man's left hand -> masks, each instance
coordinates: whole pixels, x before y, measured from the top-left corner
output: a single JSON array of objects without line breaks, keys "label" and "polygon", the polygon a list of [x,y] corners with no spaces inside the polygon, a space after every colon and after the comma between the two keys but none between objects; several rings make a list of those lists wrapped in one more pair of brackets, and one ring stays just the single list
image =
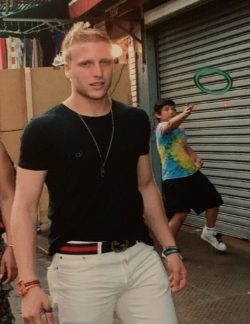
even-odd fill
[{"label": "man's left hand", "polygon": [[186,286],[187,280],[187,272],[185,267],[180,257],[177,253],[175,253],[168,256],[164,259],[164,262],[168,271],[169,276],[169,280],[170,286],[172,293],[176,293],[178,292]]}]

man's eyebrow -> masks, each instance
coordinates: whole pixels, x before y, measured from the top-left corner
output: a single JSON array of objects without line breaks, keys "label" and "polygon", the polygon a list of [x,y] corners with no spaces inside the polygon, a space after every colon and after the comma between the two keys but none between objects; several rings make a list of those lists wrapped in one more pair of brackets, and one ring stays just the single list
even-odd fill
[{"label": "man's eyebrow", "polygon": [[89,59],[82,59],[77,62],[78,63],[90,63],[94,61],[90,59]]}]

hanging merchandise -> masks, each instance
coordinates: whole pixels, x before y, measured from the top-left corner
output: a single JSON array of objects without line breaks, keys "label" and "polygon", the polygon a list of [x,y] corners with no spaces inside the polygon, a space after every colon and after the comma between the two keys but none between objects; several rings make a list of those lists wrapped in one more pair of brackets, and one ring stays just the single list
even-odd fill
[{"label": "hanging merchandise", "polygon": [[7,38],[0,38],[0,69],[13,69],[25,67],[38,67],[43,66],[43,50],[40,43],[39,39],[33,38],[34,39],[23,38],[23,39],[11,36]]},{"label": "hanging merchandise", "polygon": [[[0,69],[7,68],[32,67],[43,66],[51,66],[55,57],[60,51],[60,46],[65,34],[73,22],[69,21],[68,0],[29,0],[31,1],[20,0],[14,1],[6,0],[4,3],[0,2],[0,38],[3,39],[0,44],[0,52],[1,56],[0,63]],[[6,42],[8,49],[3,49]]]},{"label": "hanging merchandise", "polygon": [[6,38],[0,38],[0,69],[11,68],[32,67],[51,66],[56,56],[56,55],[60,53],[61,45],[65,35],[64,33],[56,31],[48,31],[44,30],[34,34],[34,36],[24,36],[20,37],[10,36]]},{"label": "hanging merchandise", "polygon": [[23,67],[23,42],[21,39],[17,38],[10,36],[12,37],[10,37],[6,39],[7,51],[7,64],[8,68],[12,69],[13,68],[19,68]]}]

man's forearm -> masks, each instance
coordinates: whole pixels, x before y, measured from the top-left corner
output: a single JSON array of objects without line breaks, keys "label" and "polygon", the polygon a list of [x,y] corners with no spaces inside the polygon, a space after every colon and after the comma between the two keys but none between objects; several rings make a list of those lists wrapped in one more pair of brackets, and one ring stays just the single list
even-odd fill
[{"label": "man's forearm", "polygon": [[160,193],[158,189],[156,184],[153,182],[141,191],[143,197],[144,205],[144,215],[146,223],[153,233],[155,237],[158,241],[162,247],[167,246],[172,246],[176,244],[175,240],[170,230],[164,208]]},{"label": "man's forearm", "polygon": [[11,223],[12,242],[18,269],[18,273],[19,279],[26,281],[37,279],[35,267],[36,238],[35,222],[30,220],[36,217],[32,217],[27,213],[18,210],[18,207],[14,205],[13,207]]}]

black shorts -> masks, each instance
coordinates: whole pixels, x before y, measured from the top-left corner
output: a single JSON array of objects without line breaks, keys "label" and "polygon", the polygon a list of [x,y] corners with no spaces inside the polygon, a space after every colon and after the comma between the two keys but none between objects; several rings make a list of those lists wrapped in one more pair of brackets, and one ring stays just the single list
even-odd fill
[{"label": "black shorts", "polygon": [[223,204],[223,201],[220,195],[208,178],[199,171],[196,172],[196,173],[190,176],[182,178],[174,179],[167,180],[163,181],[163,194],[166,211],[168,217],[171,218],[175,213],[180,212],[184,212],[188,213],[191,209],[195,211],[197,215],[201,213],[207,209],[217,207]]}]

